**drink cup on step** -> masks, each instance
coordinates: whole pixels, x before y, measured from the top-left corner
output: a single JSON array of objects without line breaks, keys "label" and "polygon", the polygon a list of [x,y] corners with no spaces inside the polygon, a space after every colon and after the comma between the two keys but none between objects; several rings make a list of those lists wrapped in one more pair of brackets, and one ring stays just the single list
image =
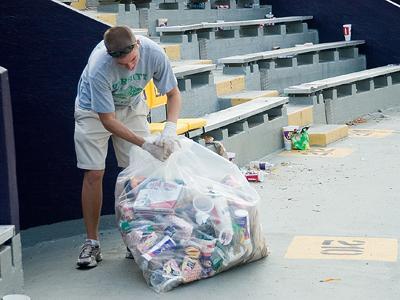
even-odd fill
[{"label": "drink cup on step", "polygon": [[281,130],[283,131],[284,149],[288,151],[291,151],[292,149],[292,142],[291,140],[293,133],[299,130],[299,126],[286,126]]},{"label": "drink cup on step", "polygon": [[344,24],[343,27],[343,33],[346,41],[350,41],[351,39],[351,29],[352,25],[350,24]]}]

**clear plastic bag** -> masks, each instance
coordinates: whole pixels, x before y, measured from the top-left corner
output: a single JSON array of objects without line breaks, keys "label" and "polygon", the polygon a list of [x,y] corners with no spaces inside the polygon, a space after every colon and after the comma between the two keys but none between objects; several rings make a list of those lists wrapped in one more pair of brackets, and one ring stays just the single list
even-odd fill
[{"label": "clear plastic bag", "polygon": [[115,192],[117,221],[123,240],[132,253],[149,286],[158,292],[165,292],[181,284],[209,277],[235,266],[257,260],[266,256],[268,252],[265,239],[263,235],[256,205],[260,197],[243,176],[237,166],[206,148],[184,137],[178,137],[182,149],[172,154],[166,162],[161,162],[153,158],[150,154],[138,147],[132,147],[130,165],[118,175]]}]

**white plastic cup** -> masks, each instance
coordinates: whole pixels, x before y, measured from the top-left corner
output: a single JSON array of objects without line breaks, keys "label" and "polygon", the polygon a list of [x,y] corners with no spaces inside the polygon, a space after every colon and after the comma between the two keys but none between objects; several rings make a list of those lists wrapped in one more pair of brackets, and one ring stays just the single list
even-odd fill
[{"label": "white plastic cup", "polygon": [[214,207],[214,204],[211,198],[207,197],[195,197],[193,200],[193,206],[196,211],[196,223],[200,225],[206,222],[210,215],[210,214]]},{"label": "white plastic cup", "polygon": [[291,138],[294,132],[300,128],[297,126],[286,126],[284,127],[283,128],[283,135],[284,145],[284,149],[291,152],[292,146]]},{"label": "white plastic cup", "polygon": [[345,39],[345,41],[350,41],[351,39],[351,29],[352,25],[350,24],[344,24],[343,27],[343,32]]}]

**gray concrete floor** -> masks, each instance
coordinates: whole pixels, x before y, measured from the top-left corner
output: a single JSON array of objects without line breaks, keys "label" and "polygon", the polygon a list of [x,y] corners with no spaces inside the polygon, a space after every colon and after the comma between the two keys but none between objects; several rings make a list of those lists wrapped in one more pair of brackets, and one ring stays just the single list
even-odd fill
[{"label": "gray concrete floor", "polygon": [[[133,261],[124,259],[124,247],[118,232],[114,229],[107,229],[102,232],[102,245],[104,260],[97,268],[87,271],[76,270],[74,265],[83,236],[78,234],[66,238],[38,243],[29,240],[29,232],[25,233],[23,255],[26,294],[35,299],[206,299],[213,297],[224,299],[400,299],[400,269],[398,261],[390,262],[367,260],[346,260],[286,259],[285,254],[293,238],[300,235],[317,236],[367,237],[399,239],[400,217],[399,169],[400,163],[400,108],[367,116],[368,122],[351,128],[386,129],[394,130],[393,134],[384,138],[350,137],[330,145],[329,148],[349,148],[354,151],[346,157],[336,157],[282,156],[277,153],[264,158],[275,164],[276,168],[266,178],[265,182],[253,185],[261,195],[260,210],[265,233],[272,253],[268,258],[230,270],[213,278],[181,286],[170,292],[160,295],[148,288],[138,268]],[[58,224],[46,229],[50,232],[56,230],[62,230],[63,225]],[[336,280],[322,282],[330,277]]]}]

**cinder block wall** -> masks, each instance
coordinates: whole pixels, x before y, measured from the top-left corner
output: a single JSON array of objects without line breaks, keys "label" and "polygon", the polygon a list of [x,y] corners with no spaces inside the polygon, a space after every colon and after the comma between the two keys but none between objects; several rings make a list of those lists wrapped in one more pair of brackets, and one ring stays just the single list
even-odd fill
[{"label": "cinder block wall", "polygon": [[[292,62],[290,66],[274,68],[260,68],[261,76],[261,82],[265,83],[262,87],[262,89],[276,89],[282,92],[286,88],[290,86],[336,76],[364,70],[366,67],[366,60],[365,56],[357,56],[357,57],[349,59],[305,65],[298,66],[297,64]],[[291,58],[291,60],[295,60],[296,58]]]},{"label": "cinder block wall", "polygon": [[[229,49],[229,55],[239,55],[249,53],[272,50],[273,47],[278,46],[285,48],[294,46],[297,44],[303,44],[307,42],[318,43],[318,32],[314,30],[308,30],[302,33],[287,34],[272,36],[268,36],[260,35],[252,37],[238,37],[227,39],[209,39],[203,40],[206,54],[206,57],[199,57],[202,59],[210,59],[215,60],[227,56],[226,49]],[[190,43],[182,43],[182,49],[185,49],[186,45],[190,45]]]}]

